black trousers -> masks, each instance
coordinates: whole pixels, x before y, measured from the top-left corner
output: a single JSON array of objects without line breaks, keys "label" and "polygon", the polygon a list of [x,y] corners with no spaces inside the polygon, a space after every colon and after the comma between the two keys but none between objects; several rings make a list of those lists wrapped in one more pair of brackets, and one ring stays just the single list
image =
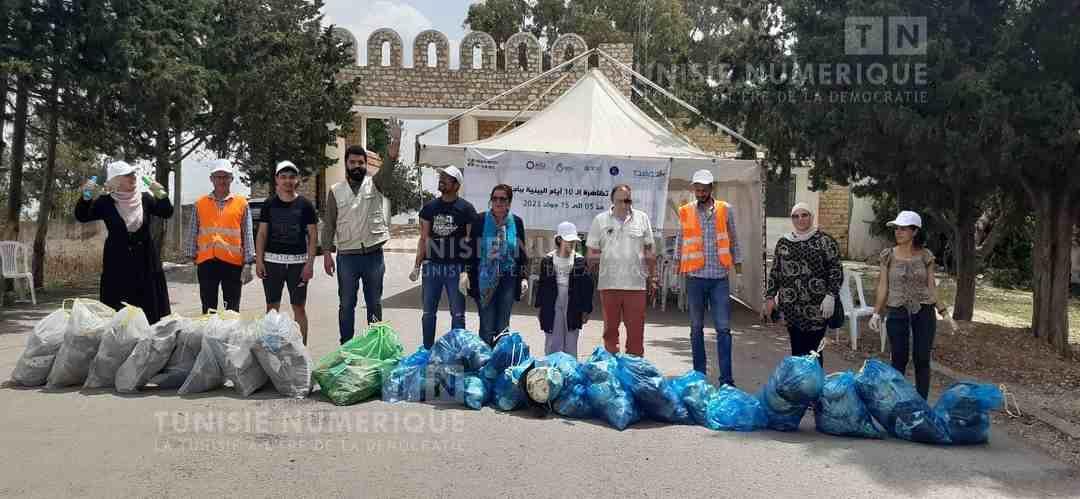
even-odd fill
[{"label": "black trousers", "polygon": [[886,325],[892,356],[892,366],[901,373],[905,374],[909,356],[914,360],[915,369],[916,389],[924,399],[928,398],[930,379],[930,367],[931,353],[936,332],[936,315],[932,305],[923,304],[917,313],[911,314],[904,308],[890,307],[887,314]]},{"label": "black trousers", "polygon": [[[788,330],[790,339],[792,356],[804,356],[818,349],[826,333],[824,326],[820,329],[813,329],[803,330],[789,323]],[[823,367],[823,357],[819,356],[818,361]]]},{"label": "black trousers", "polygon": [[242,273],[243,267],[234,265],[215,259],[210,259],[198,265],[198,278],[200,286],[200,296],[204,315],[211,309],[218,310],[218,289],[221,288],[225,310],[239,311],[242,285]]}]

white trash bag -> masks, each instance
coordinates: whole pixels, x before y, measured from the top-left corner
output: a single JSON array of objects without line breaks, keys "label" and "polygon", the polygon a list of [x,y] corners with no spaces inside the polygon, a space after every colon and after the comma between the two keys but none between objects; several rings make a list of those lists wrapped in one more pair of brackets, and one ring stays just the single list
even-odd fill
[{"label": "white trash bag", "polygon": [[31,387],[45,385],[56,356],[63,342],[70,313],[62,307],[47,316],[35,324],[33,331],[28,337],[25,349],[17,362],[12,374],[12,381],[21,386]]},{"label": "white trash bag", "polygon": [[103,335],[115,314],[113,309],[95,300],[75,299],[70,312],[64,338],[48,376],[47,387],[53,389],[82,385],[87,378],[91,364],[96,356]]},{"label": "white trash bag", "polygon": [[109,388],[115,386],[116,374],[120,367],[128,358],[139,340],[150,335],[151,329],[145,314],[140,308],[131,305],[127,305],[116,313],[109,326],[103,334],[99,349],[91,365],[84,387],[92,389],[99,388]]},{"label": "white trash bag", "polygon": [[161,389],[176,389],[183,385],[191,372],[201,349],[204,332],[209,324],[209,316],[195,319],[182,319],[180,324],[175,347],[164,368],[148,382],[156,386]]},{"label": "white trash bag", "polygon": [[207,392],[224,386],[225,380],[223,366],[226,355],[226,343],[232,335],[236,334],[242,323],[240,316],[234,312],[228,311],[221,314],[211,314],[203,331],[200,350],[193,365],[190,373],[177,392],[182,395]]},{"label": "white trash bag", "polygon": [[247,397],[261,388],[269,381],[269,377],[257,361],[252,349],[260,335],[261,321],[255,321],[240,328],[228,340],[225,345],[226,355],[222,367],[226,380],[230,381],[235,390],[242,396]]},{"label": "white trash bag", "polygon": [[162,319],[152,327],[150,336],[139,339],[131,354],[126,361],[122,364],[117,372],[115,383],[117,391],[123,393],[135,393],[145,386],[153,376],[162,370],[170,358],[176,344],[177,336],[182,320],[179,315],[170,315]]},{"label": "white trash bag", "polygon": [[270,311],[259,323],[261,333],[252,349],[259,364],[266,373],[279,393],[283,396],[302,399],[308,396],[311,386],[312,362],[308,351],[303,343],[299,325],[292,319],[276,311]]}]

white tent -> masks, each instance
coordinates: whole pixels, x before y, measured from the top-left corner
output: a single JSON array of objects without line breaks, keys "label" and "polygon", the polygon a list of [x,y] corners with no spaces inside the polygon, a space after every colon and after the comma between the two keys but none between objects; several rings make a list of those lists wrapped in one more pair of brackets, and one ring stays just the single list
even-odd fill
[{"label": "white tent", "polygon": [[[743,256],[743,285],[737,297],[758,311],[762,303],[764,240],[764,198],[760,166],[756,161],[723,159],[706,153],[654,121],[627,98],[600,71],[593,69],[544,110],[521,125],[497,136],[469,143],[448,145],[420,144],[420,164],[435,166],[452,164],[464,168],[467,149],[604,156],[670,160],[667,208],[661,247],[674,252],[674,237],[678,228],[676,207],[693,199],[690,188],[692,173],[702,168],[711,170],[717,182],[716,197],[730,203],[734,207],[738,238]],[[487,206],[487,199],[468,199],[477,207]],[[587,232],[587,226],[578,229]]]}]

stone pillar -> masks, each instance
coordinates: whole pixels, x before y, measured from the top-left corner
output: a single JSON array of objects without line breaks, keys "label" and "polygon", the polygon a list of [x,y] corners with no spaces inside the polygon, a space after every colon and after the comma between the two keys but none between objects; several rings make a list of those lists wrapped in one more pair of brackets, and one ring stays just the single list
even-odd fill
[{"label": "stone pillar", "polygon": [[849,231],[849,226],[851,207],[850,188],[830,183],[825,191],[819,193],[817,220],[819,228],[833,237],[840,246],[841,254],[846,258],[848,253]]},{"label": "stone pillar", "polygon": [[478,140],[478,121],[476,117],[470,115],[466,115],[460,119],[459,132],[459,143],[466,143]]}]

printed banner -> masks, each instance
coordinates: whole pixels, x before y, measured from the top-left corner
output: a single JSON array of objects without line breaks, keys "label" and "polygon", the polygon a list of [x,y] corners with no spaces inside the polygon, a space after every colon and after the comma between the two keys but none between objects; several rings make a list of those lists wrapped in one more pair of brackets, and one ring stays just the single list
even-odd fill
[{"label": "printed banner", "polygon": [[508,184],[515,190],[511,211],[521,217],[527,229],[554,230],[559,222],[572,221],[582,233],[587,232],[595,216],[611,207],[610,192],[619,184],[631,185],[633,207],[646,213],[649,217],[655,232],[662,230],[670,164],[669,159],[644,159],[586,155],[554,154],[512,151],[491,151],[469,148],[466,152],[465,180],[461,195],[481,212],[488,209],[491,190],[497,184]]}]

